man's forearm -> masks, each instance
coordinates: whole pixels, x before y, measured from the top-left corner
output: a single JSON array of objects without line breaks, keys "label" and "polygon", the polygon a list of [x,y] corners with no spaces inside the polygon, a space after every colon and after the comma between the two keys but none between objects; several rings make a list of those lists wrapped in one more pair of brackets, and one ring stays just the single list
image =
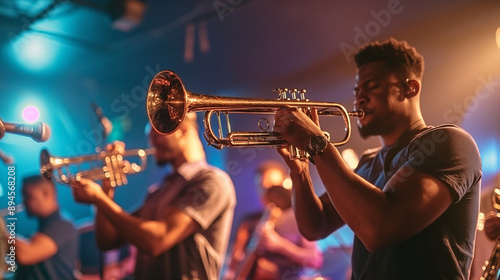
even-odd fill
[{"label": "man's forearm", "polygon": [[[102,213],[98,208],[97,210],[95,228],[96,234],[97,244],[100,250],[109,250],[117,248],[123,245],[125,241],[118,231],[114,226]],[[109,180],[103,180],[102,185],[102,190],[112,201],[114,196],[115,190],[110,184]]]},{"label": "man's forearm", "polygon": [[98,210],[98,218],[104,227],[100,230],[105,230],[107,226],[112,226],[114,232],[126,241],[134,245],[144,251],[150,252],[156,250],[157,241],[161,238],[161,234],[166,232],[165,224],[160,222],[142,220],[127,213],[110,198],[106,196],[102,196],[96,203]]},{"label": "man's forearm", "polygon": [[109,250],[117,248],[124,244],[125,240],[115,227],[101,212],[103,211],[97,210],[95,226],[97,244],[100,250]]},{"label": "man's forearm", "polygon": [[299,228],[302,234],[308,239],[315,240],[327,235],[329,233],[324,233],[326,220],[324,218],[324,214],[322,204],[318,196],[314,192],[309,172],[301,172],[299,173],[292,173],[291,177],[293,184],[293,189],[292,198],[294,211]]}]

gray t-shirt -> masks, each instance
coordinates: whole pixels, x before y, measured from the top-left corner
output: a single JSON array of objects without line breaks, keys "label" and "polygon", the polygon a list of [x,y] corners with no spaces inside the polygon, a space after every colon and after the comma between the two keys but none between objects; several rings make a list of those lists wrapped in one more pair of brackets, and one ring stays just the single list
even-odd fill
[{"label": "gray t-shirt", "polygon": [[156,257],[138,250],[135,274],[137,280],[168,279],[218,279],[220,274],[227,248],[236,200],[233,183],[228,175],[219,169],[209,165],[204,161],[192,163],[184,163],[175,174],[171,175],[155,190],[148,195],[143,206],[138,212],[138,217],[149,220],[161,220],[166,214],[166,210],[172,206],[176,206],[196,221],[201,227],[200,231],[193,234],[169,250]]},{"label": "gray t-shirt", "polygon": [[480,181],[482,176],[479,152],[471,136],[456,126],[444,126],[427,128],[421,127],[414,127],[406,132],[396,145],[363,155],[355,172],[381,189],[401,167],[407,167],[407,172],[418,170],[438,178],[447,185],[453,197],[453,203],[441,216],[420,232],[407,239],[370,253],[358,238],[354,240],[352,261],[353,267],[352,279],[446,279],[450,280],[468,279],[472,258],[479,207]]},{"label": "gray t-shirt", "polygon": [[33,265],[19,265],[17,270],[15,279],[24,280],[67,280],[76,279],[74,274],[76,269],[76,263],[78,255],[78,232],[71,222],[62,218],[59,211],[56,211],[47,217],[39,219],[39,232],[45,234],[53,240],[57,246],[57,253],[51,257],[43,261]]}]

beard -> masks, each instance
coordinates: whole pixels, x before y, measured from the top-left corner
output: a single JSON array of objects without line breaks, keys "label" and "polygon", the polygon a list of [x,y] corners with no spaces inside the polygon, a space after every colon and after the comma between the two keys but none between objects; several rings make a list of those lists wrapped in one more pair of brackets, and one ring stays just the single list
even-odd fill
[{"label": "beard", "polygon": [[361,137],[366,140],[368,138],[371,136],[373,136],[377,135],[377,128],[373,125],[359,126],[358,124],[358,131]]},{"label": "beard", "polygon": [[376,136],[383,135],[389,132],[391,129],[390,125],[388,123],[380,121],[377,117],[373,117],[375,118],[370,122],[363,126],[362,126],[358,124],[358,130],[360,135],[363,139],[367,139],[371,136]]},{"label": "beard", "polygon": [[159,151],[158,149],[155,157],[157,166],[162,167],[169,164],[173,162],[176,157],[176,154],[163,150]]}]

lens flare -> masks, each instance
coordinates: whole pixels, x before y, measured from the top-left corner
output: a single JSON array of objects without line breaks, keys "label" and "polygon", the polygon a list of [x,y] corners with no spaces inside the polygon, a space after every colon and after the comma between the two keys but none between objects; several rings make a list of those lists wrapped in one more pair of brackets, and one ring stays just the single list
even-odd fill
[{"label": "lens flare", "polygon": [[34,106],[28,106],[24,108],[22,112],[22,117],[25,122],[32,123],[33,123],[39,120],[40,114],[39,110]]}]

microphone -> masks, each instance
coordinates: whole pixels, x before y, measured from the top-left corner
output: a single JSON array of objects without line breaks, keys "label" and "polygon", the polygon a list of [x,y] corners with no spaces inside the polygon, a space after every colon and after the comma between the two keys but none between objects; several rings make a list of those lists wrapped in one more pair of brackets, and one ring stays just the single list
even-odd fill
[{"label": "microphone", "polygon": [[7,132],[20,135],[27,136],[31,137],[34,141],[39,142],[43,142],[47,141],[50,137],[51,133],[50,128],[47,124],[40,122],[32,125],[22,124],[9,123],[0,121],[0,140],[5,132]]},{"label": "microphone", "polygon": [[102,112],[102,108],[97,105],[97,104],[93,102],[92,101],[91,106],[95,113],[102,127],[103,131],[104,138],[108,138],[106,137],[112,132],[113,126],[111,122]]}]

